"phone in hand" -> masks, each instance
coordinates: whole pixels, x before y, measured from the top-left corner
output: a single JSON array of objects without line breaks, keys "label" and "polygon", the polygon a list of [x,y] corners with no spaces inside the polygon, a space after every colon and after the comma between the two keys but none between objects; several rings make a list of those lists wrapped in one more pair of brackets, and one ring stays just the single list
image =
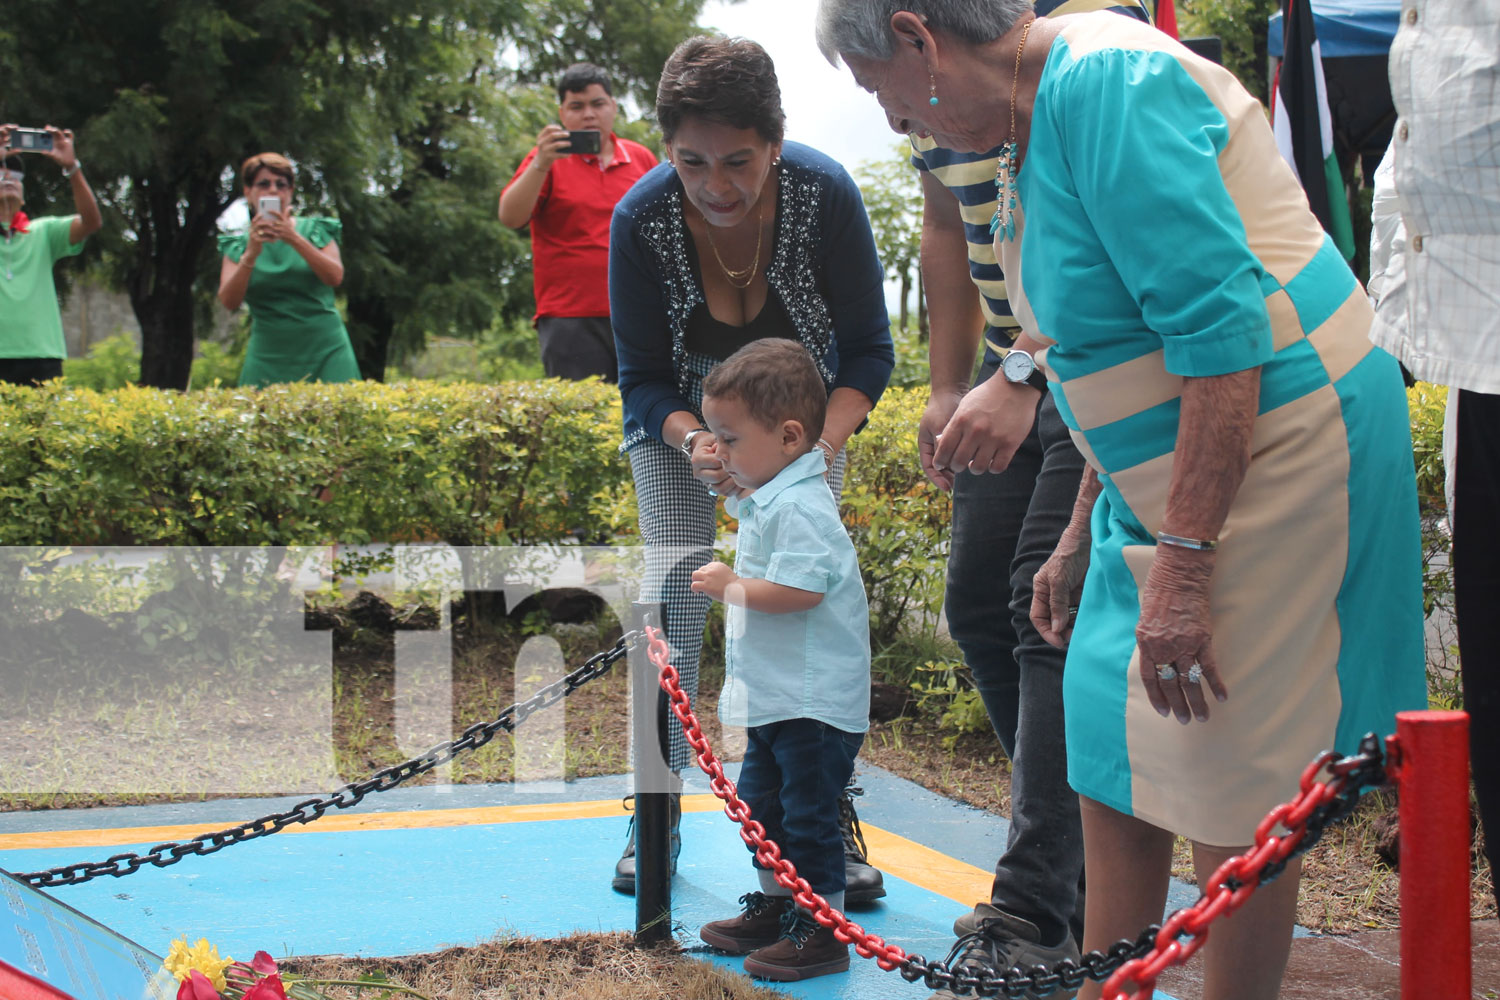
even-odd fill
[{"label": "phone in hand", "polygon": [[280,216],[282,209],[282,199],[278,196],[264,196],[259,198],[258,203],[258,214],[264,215],[269,214]]},{"label": "phone in hand", "polygon": [[54,138],[52,134],[43,129],[17,127],[10,131],[8,149],[24,152],[45,152],[54,150]]},{"label": "phone in hand", "polygon": [[597,155],[601,150],[602,133],[598,130],[568,130],[569,143],[561,148],[561,152],[566,153],[593,154]]}]

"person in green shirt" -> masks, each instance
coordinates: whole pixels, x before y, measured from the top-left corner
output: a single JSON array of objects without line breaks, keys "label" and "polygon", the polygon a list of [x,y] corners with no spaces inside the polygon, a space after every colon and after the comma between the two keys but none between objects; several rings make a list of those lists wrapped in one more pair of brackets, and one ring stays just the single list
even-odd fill
[{"label": "person in green shirt", "polygon": [[[24,162],[18,154],[0,158],[0,382],[31,385],[62,376],[67,353],[53,275],[55,261],[81,252],[86,237],[102,227],[102,217],[75,150],[73,132],[48,125],[45,130],[52,141],[51,149],[36,150],[40,155],[57,163],[70,183],[77,215],[29,219],[22,210],[24,199]],[[0,125],[0,152],[9,149],[14,123]]]},{"label": "person in green shirt", "polygon": [[[242,303],[250,305],[252,327],[239,385],[255,387],[294,381],[339,382],[359,380],[360,374],[346,328],[335,303],[334,290],[343,280],[344,270],[338,244],[342,224],[327,217],[293,218],[290,208],[295,173],[290,162],[278,153],[267,152],[248,158],[241,168],[244,195],[252,213],[248,232],[220,235],[219,248],[223,255],[218,299],[233,313]],[[280,207],[260,211],[261,199],[276,198]]]}]

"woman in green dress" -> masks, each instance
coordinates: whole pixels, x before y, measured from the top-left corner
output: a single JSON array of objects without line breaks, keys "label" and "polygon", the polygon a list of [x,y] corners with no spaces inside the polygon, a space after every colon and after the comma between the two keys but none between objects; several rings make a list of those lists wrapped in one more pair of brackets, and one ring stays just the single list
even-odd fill
[{"label": "woman in green dress", "polygon": [[[286,157],[270,152],[250,157],[241,167],[244,195],[252,214],[248,233],[219,236],[219,248],[223,254],[219,299],[231,313],[247,302],[251,310],[252,328],[239,384],[247,388],[296,381],[339,382],[359,380],[360,374],[348,335],[335,303],[334,291],[345,275],[338,244],[342,224],[326,217],[294,218],[289,210],[295,172]],[[258,211],[264,198],[279,199],[280,210]]]}]

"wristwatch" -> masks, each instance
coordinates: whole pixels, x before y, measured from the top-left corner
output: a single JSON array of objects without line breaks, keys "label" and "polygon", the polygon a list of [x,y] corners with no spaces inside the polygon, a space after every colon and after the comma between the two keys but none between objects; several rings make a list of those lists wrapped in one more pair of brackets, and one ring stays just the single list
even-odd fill
[{"label": "wristwatch", "polygon": [[1001,362],[1001,371],[1006,380],[1013,383],[1024,383],[1043,392],[1047,390],[1047,380],[1030,353],[1022,349],[1012,348],[1004,356]]},{"label": "wristwatch", "polygon": [[689,431],[684,437],[682,442],[680,448],[684,455],[691,461],[693,454],[693,447],[695,438],[701,434],[713,434],[707,427],[700,427]]}]

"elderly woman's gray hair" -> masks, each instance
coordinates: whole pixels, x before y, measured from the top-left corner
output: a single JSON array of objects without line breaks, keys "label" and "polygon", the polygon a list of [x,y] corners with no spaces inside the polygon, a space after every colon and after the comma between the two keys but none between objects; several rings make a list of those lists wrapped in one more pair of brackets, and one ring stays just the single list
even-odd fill
[{"label": "elderly woman's gray hair", "polygon": [[918,15],[929,28],[944,31],[972,44],[983,44],[1003,36],[1033,5],[1032,0],[821,0],[816,19],[816,40],[825,57],[836,66],[842,54],[884,62],[894,54],[896,39],[890,27],[891,18],[897,11],[908,11]]}]

